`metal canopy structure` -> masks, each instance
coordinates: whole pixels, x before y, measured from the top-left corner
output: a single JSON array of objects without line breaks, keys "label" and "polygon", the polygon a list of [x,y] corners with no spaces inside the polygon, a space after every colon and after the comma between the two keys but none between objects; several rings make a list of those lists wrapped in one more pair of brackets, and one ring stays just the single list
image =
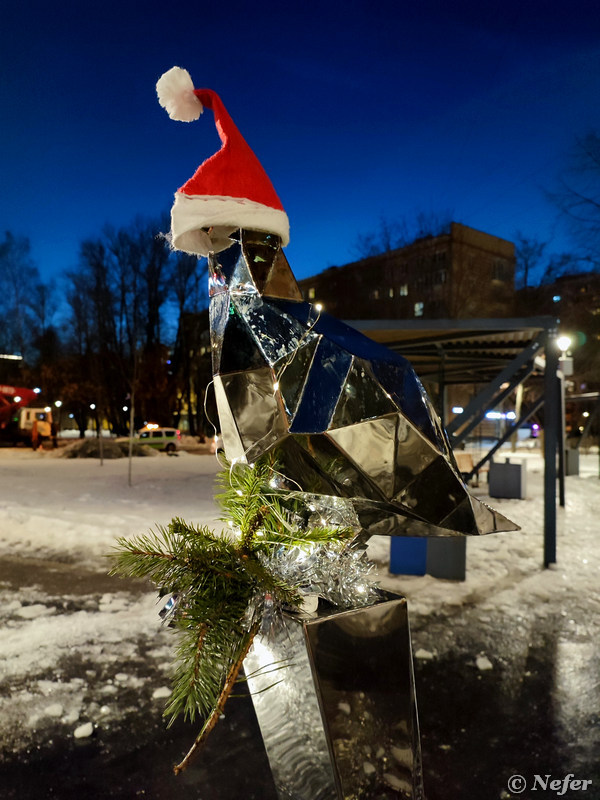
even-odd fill
[{"label": "metal canopy structure", "polygon": [[485,413],[499,404],[529,378],[538,378],[539,390],[529,406],[519,409],[514,423],[475,466],[471,474],[479,470],[510,437],[540,408],[544,407],[544,566],[556,562],[556,484],[559,477],[560,503],[564,506],[564,440],[563,379],[559,369],[559,352],[557,344],[558,322],[554,317],[545,316],[528,318],[443,320],[351,320],[346,322],[376,341],[400,353],[410,361],[422,381],[438,384],[442,407],[440,412],[445,419],[443,404],[444,386],[469,383],[477,386],[479,391],[466,408],[446,426],[453,447],[459,446],[470,432],[485,418]]},{"label": "metal canopy structure", "polygon": [[346,322],[383,345],[402,353],[409,360],[422,380],[448,384],[487,383],[494,379],[499,372],[523,351],[548,331],[557,327],[557,320],[552,317],[503,319],[417,320],[351,320]]}]

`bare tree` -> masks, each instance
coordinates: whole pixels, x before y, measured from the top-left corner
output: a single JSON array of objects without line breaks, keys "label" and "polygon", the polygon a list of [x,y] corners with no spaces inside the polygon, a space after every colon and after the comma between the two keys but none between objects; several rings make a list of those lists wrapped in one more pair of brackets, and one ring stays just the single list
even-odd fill
[{"label": "bare tree", "polygon": [[31,313],[31,300],[34,290],[40,283],[39,271],[31,259],[29,238],[16,236],[9,232],[5,232],[4,241],[0,241],[0,347],[3,351],[15,352],[27,357],[30,352],[32,340],[38,332],[34,330],[34,320]]},{"label": "bare tree", "polygon": [[588,266],[596,270],[600,268],[600,133],[593,131],[582,138],[578,139],[570,155],[569,164],[559,177],[557,190],[548,194],[562,212],[569,226],[581,258],[587,262]]},{"label": "bare tree", "polygon": [[207,261],[188,254],[179,252],[175,254],[172,261],[171,282],[179,320],[184,312],[196,312],[206,306],[203,282],[207,279]]},{"label": "bare tree", "polygon": [[113,430],[126,432],[127,418],[123,407],[127,397],[136,396],[139,417],[147,419],[169,415],[170,395],[167,365],[168,355],[163,337],[162,317],[170,286],[172,256],[167,242],[160,232],[165,222],[137,219],[130,227],[117,229],[106,227],[99,238],[81,243],[79,271],[67,275],[70,287],[67,296],[71,311],[72,349],[92,365],[94,374],[89,376],[97,388],[97,404],[106,416]]},{"label": "bare tree", "polygon": [[542,266],[542,257],[547,246],[547,242],[540,242],[536,237],[529,237],[520,231],[517,231],[514,238],[516,263],[516,274],[515,278],[516,288],[526,288],[529,284],[529,280],[532,272]]},{"label": "bare tree", "polygon": [[449,210],[440,212],[418,212],[414,218],[401,218],[397,220],[391,220],[384,216],[380,217],[379,226],[375,231],[360,233],[351,249],[356,256],[361,259],[387,252],[403,247],[421,238],[437,236],[449,232],[453,214]]}]

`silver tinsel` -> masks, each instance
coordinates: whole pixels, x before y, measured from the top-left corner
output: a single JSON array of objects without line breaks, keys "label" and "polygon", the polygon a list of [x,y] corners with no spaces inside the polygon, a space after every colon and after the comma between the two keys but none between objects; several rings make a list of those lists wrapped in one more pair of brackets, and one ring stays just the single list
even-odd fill
[{"label": "silver tinsel", "polygon": [[264,557],[263,562],[269,569],[289,585],[295,585],[306,598],[320,597],[340,608],[351,608],[371,605],[378,600],[379,594],[373,579],[374,566],[366,557],[364,552],[351,549],[345,544],[337,545],[314,545],[310,547],[281,548],[271,557]]}]

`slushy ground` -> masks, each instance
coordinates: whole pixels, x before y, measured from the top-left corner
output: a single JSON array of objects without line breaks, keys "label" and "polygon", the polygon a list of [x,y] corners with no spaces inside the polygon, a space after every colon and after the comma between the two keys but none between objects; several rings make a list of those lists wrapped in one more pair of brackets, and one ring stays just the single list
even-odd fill
[{"label": "slushy ground", "polygon": [[[176,516],[219,527],[212,498],[216,459],[200,452],[133,460],[132,486],[128,486],[127,461],[67,460],[54,453],[5,448],[0,449],[0,799],[145,798],[156,800],[270,800],[276,796],[251,703],[242,684],[204,750],[188,770],[176,778],[170,770],[191,745],[198,727],[178,724],[167,731],[161,716],[168,690],[173,634],[159,625],[156,595],[147,584],[108,577],[106,556],[117,537],[141,533]],[[369,549],[379,564],[381,585],[409,597],[427,800],[488,800],[557,797],[557,791],[530,790],[535,775],[594,781],[586,790],[568,790],[561,798],[600,799],[600,484],[597,452],[581,456],[580,475],[566,478],[566,508],[558,510],[557,565],[543,569],[543,463],[538,451],[519,451],[512,458],[527,465],[527,499],[488,501],[522,527],[522,531],[467,540],[467,580],[459,583],[424,577],[388,576],[389,540],[377,537]],[[522,793],[510,792],[507,781],[515,773],[524,777],[529,787]],[[474,492],[485,500],[486,483]]]}]

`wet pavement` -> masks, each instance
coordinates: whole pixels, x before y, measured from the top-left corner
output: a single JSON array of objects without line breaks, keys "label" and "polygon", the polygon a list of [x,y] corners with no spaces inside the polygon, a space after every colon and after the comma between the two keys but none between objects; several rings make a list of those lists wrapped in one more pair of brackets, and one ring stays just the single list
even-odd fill
[{"label": "wet pavement", "polygon": [[277,800],[250,699],[240,686],[240,696],[232,700],[202,754],[185,772],[175,778],[172,769],[174,763],[185,754],[197,733],[197,727],[179,723],[167,731],[158,709],[152,713],[146,708],[111,729],[97,729],[93,737],[83,740],[58,738],[25,753],[0,760],[0,797],[4,800],[43,800],[50,797],[65,800],[101,800],[105,798],[167,800]]},{"label": "wet pavement", "polygon": [[[556,797],[556,792],[530,791],[535,775],[551,775],[553,779],[562,779],[570,773],[578,779],[592,780],[586,791],[568,792],[564,797],[600,798],[600,657],[595,643],[579,636],[574,625],[559,613],[529,628],[526,623],[507,626],[501,615],[482,631],[476,627],[470,628],[468,611],[456,636],[458,649],[463,655],[442,657],[433,661],[416,661],[417,688],[424,756],[425,786],[429,800],[448,800],[452,798],[475,798],[480,799]],[[505,653],[494,660],[493,669],[483,671],[473,667],[472,658],[464,653],[488,652],[492,650]],[[509,779],[515,775],[523,776],[529,786],[523,793],[509,791]],[[436,626],[434,622],[427,631],[426,641],[434,640]]]}]

